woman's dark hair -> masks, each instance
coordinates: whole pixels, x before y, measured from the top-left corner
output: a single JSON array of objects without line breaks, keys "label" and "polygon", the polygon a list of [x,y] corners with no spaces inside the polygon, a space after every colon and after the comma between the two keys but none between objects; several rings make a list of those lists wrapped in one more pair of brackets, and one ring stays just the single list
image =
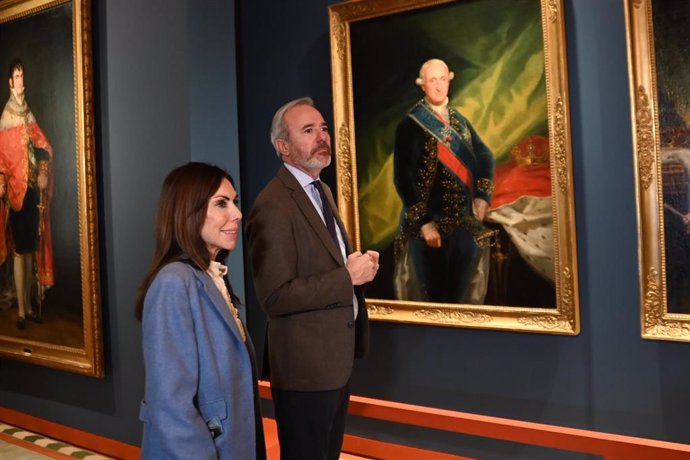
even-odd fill
[{"label": "woman's dark hair", "polygon": [[[138,291],[135,307],[135,316],[140,322],[143,315],[144,299],[152,281],[163,266],[174,261],[183,260],[201,270],[206,270],[211,262],[208,248],[201,236],[201,230],[206,218],[208,201],[219,188],[223,179],[227,179],[234,186],[232,178],[227,172],[216,166],[198,162],[191,162],[170,171],[163,184],[158,205],[155,226],[155,251],[151,265]],[[228,256],[228,250],[220,250],[215,260],[222,261]]]}]

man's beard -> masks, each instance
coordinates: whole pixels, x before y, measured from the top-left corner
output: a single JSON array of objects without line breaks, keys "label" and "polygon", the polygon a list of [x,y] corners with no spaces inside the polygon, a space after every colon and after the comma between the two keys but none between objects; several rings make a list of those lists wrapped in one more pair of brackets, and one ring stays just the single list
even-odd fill
[{"label": "man's beard", "polygon": [[[322,144],[317,147],[310,152],[310,156],[306,159],[300,162],[302,166],[306,169],[311,171],[318,170],[320,171],[330,165],[332,160],[332,153],[330,147],[326,144]],[[315,153],[318,151],[324,149],[325,147],[328,151],[328,156],[324,157],[322,153]]]}]

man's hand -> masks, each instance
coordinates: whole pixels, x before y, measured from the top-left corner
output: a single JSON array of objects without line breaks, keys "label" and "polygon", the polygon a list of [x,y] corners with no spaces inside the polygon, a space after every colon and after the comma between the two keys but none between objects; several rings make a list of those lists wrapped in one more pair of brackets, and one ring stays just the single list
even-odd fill
[{"label": "man's hand", "polygon": [[375,266],[376,271],[378,271],[379,267],[379,252],[371,250],[367,250],[367,251],[365,255],[370,257]]},{"label": "man's hand", "polygon": [[379,268],[379,256],[378,252],[369,250],[364,254],[358,251],[354,252],[348,256],[346,266],[354,286],[358,286],[364,284],[373,280]]},{"label": "man's hand", "polygon": [[473,211],[475,215],[480,222],[484,221],[487,215],[489,207],[489,203],[481,198],[475,198],[473,201]]},{"label": "man's hand", "polygon": [[442,240],[441,235],[435,223],[432,221],[425,224],[421,227],[421,234],[425,241],[427,246],[435,248],[440,248],[442,244]]}]

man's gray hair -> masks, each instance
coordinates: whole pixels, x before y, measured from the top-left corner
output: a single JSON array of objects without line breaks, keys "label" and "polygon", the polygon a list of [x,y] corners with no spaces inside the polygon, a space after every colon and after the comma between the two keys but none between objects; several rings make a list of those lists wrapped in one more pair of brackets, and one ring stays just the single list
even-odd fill
[{"label": "man's gray hair", "polygon": [[291,101],[285,104],[278,109],[275,114],[272,121],[270,133],[271,144],[273,145],[276,151],[278,158],[282,158],[276,144],[277,139],[288,139],[289,134],[284,120],[285,114],[294,107],[301,105],[308,105],[313,107],[314,103],[311,97],[303,97]]},{"label": "man's gray hair", "polygon": [[419,77],[414,81],[418,86],[422,86],[424,82],[425,74],[424,76],[426,70],[430,65],[435,64],[440,64],[446,67],[449,72],[449,80],[452,80],[454,77],[454,72],[450,71],[449,67],[442,59],[432,58],[423,63],[419,71]]}]

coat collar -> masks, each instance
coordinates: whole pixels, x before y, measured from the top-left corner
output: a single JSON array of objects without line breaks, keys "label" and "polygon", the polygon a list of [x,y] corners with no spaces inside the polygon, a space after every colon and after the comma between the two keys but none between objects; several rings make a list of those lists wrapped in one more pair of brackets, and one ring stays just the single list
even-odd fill
[{"label": "coat collar", "polygon": [[223,319],[226,325],[232,332],[235,337],[239,342],[243,341],[236,322],[232,316],[230,309],[227,305],[222,295],[219,291],[211,277],[208,273],[194,267],[192,271],[197,280],[200,282],[204,290],[210,299],[214,309],[216,309]]}]

